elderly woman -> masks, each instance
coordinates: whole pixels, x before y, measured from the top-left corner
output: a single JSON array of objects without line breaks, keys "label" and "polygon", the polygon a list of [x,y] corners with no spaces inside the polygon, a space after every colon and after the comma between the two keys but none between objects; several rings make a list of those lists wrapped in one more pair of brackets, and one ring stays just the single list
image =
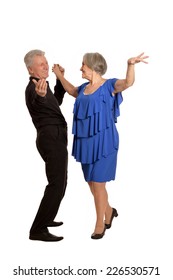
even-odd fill
[{"label": "elderly woman", "polygon": [[56,76],[61,82],[66,91],[76,99],[74,106],[73,129],[74,136],[72,154],[76,160],[76,161],[81,162],[84,177],[89,186],[94,198],[96,213],[96,222],[94,231],[90,238],[95,239],[99,239],[103,237],[105,233],[105,230],[111,227],[113,218],[118,216],[117,210],[111,207],[108,201],[108,196],[106,188],[106,182],[110,181],[115,179],[119,141],[118,133],[115,124],[118,116],[120,115],[119,106],[123,100],[121,92],[133,85],[135,77],[134,70],[136,63],[142,62],[147,63],[145,60],[149,56],[144,56],[144,52],[138,56],[128,59],[126,78],[124,79],[115,79],[117,78],[107,79],[103,78],[103,76],[106,72],[107,68],[107,64],[103,56],[98,53],[86,53],[83,57],[82,66],[80,70],[82,71],[82,78],[89,80],[78,87],[75,87],[65,79],[62,73],[62,67],[58,65],[54,65],[52,69]]}]

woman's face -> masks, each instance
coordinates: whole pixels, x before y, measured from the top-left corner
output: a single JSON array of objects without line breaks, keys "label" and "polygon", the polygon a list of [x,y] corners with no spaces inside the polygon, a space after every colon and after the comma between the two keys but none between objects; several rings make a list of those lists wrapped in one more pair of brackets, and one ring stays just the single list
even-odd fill
[{"label": "woman's face", "polygon": [[88,67],[84,62],[83,60],[82,65],[80,69],[80,70],[82,73],[82,78],[86,79],[91,80],[92,75],[93,71],[93,70]]}]

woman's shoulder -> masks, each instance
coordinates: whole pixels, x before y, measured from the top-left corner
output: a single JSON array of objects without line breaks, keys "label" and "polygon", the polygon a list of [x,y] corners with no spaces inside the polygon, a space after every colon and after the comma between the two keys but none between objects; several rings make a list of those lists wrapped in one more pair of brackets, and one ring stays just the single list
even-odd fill
[{"label": "woman's shoulder", "polygon": [[118,79],[116,78],[108,78],[110,79],[105,79],[105,84],[112,85],[114,85]]},{"label": "woman's shoulder", "polygon": [[108,78],[110,79],[106,79],[104,85],[103,90],[104,88],[104,91],[109,95],[107,96],[112,96],[112,92],[113,93],[115,88],[115,84],[118,79],[116,78]]},{"label": "woman's shoulder", "polygon": [[89,82],[86,82],[77,87],[78,89],[78,93],[85,88],[88,83],[89,85]]}]

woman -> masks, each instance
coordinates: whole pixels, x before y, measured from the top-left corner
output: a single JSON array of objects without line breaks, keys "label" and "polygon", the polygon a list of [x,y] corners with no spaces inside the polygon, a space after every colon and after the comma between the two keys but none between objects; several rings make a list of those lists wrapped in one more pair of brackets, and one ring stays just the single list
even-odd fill
[{"label": "woman", "polygon": [[110,206],[108,200],[108,196],[106,188],[106,182],[110,181],[115,179],[116,166],[117,160],[117,155],[119,143],[118,133],[115,124],[116,120],[119,115],[119,106],[123,100],[121,92],[133,85],[135,78],[134,69],[136,63],[142,62],[147,63],[145,60],[149,56],[144,56],[144,52],[138,56],[128,59],[127,71],[125,79],[106,79],[102,77],[106,72],[107,68],[107,64],[103,56],[98,53],[86,53],[83,58],[82,66],[80,70],[82,71],[82,78],[87,79],[87,82],[78,87],[75,87],[66,80],[62,74],[62,67],[58,65],[54,65],[52,69],[56,76],[61,82],[66,91],[76,99],[74,106],[73,131],[74,137],[72,154],[78,162],[81,162],[81,164],[85,180],[87,181],[94,198],[96,213],[96,222],[94,231],[90,238],[95,239],[99,239],[103,237],[105,233],[105,230],[111,227],[113,218],[119,215],[116,210]]}]

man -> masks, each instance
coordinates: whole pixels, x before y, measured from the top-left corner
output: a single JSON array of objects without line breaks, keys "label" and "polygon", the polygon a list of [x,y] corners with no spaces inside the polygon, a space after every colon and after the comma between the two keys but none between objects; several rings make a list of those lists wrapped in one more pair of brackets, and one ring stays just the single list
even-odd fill
[{"label": "man", "polygon": [[[32,50],[24,56],[24,61],[30,76],[30,79],[25,92],[26,104],[37,132],[36,146],[41,156],[45,163],[46,173],[48,184],[46,188],[37,213],[31,228],[30,231],[29,239],[33,240],[50,241],[59,241],[63,239],[63,237],[59,237],[54,235],[49,232],[48,227],[59,226],[64,223],[54,221],[55,216],[56,216],[62,199],[65,193],[67,181],[67,164],[68,160],[67,143],[67,124],[63,115],[59,107],[62,103],[65,91],[59,80],[56,81],[56,85],[54,89],[54,95],[52,92],[47,81],[46,80],[49,75],[49,66],[44,52],[40,50]],[[65,70],[61,68],[62,73]]]}]

